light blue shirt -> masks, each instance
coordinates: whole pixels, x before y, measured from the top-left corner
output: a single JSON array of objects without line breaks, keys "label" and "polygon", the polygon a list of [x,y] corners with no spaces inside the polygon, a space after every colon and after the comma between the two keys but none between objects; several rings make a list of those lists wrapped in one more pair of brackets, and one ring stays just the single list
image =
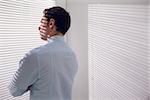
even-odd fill
[{"label": "light blue shirt", "polygon": [[54,36],[50,38],[49,37],[48,43],[45,45],[34,49],[27,53],[24,58],[21,61],[20,59],[19,68],[14,75],[9,86],[8,87],[11,94],[15,97],[15,96],[19,96],[23,94],[29,90],[30,92],[30,100],[71,100],[72,89],[73,81],[78,69],[76,57],[74,53],[70,48],[65,42],[63,36]]}]

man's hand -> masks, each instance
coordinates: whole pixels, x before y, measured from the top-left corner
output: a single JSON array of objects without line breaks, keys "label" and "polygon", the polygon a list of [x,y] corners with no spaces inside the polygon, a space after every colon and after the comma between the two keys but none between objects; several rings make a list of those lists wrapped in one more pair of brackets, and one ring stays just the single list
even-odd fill
[{"label": "man's hand", "polygon": [[42,39],[46,41],[48,37],[48,31],[47,26],[48,28],[48,22],[46,17],[42,17],[41,24],[39,27],[40,34],[41,38]]}]

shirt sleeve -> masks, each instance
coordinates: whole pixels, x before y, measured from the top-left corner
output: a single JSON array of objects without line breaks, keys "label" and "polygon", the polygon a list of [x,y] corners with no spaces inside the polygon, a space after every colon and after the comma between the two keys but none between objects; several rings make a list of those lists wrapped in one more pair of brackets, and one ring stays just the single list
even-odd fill
[{"label": "shirt sleeve", "polygon": [[26,54],[23,59],[20,60],[19,64],[19,68],[15,73],[13,76],[13,77],[8,87],[9,91],[10,92],[12,96],[17,97],[15,96],[19,96],[23,94],[28,91],[30,86],[38,79],[38,64],[37,57],[36,53],[35,53],[30,52]]}]

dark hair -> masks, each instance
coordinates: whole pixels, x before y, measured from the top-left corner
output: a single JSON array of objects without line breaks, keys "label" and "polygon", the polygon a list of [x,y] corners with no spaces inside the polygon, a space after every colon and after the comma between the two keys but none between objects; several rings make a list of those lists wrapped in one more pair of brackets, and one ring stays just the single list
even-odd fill
[{"label": "dark hair", "polygon": [[48,9],[46,9],[43,11],[45,18],[46,16],[48,23],[52,17],[55,21],[56,29],[56,31],[61,32],[64,36],[65,34],[68,30],[70,26],[71,20],[69,13],[63,8],[58,6],[53,7]]}]

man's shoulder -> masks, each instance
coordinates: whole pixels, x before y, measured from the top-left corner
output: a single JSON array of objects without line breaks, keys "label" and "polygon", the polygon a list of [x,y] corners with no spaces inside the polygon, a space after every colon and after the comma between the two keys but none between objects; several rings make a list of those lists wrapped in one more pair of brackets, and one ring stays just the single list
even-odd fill
[{"label": "man's shoulder", "polygon": [[61,52],[59,53],[63,52],[67,52],[70,53],[68,52],[73,53],[75,52],[71,49],[73,48],[69,48],[71,47],[67,44],[60,45],[56,44],[52,43],[54,44],[46,44],[35,48],[29,51],[30,53],[38,55],[41,54],[49,52],[56,53]]},{"label": "man's shoulder", "polygon": [[41,50],[45,49],[45,45],[41,45],[41,46],[34,48],[30,50],[29,50],[27,54],[31,55],[35,55],[39,53],[37,52],[43,51]]}]

